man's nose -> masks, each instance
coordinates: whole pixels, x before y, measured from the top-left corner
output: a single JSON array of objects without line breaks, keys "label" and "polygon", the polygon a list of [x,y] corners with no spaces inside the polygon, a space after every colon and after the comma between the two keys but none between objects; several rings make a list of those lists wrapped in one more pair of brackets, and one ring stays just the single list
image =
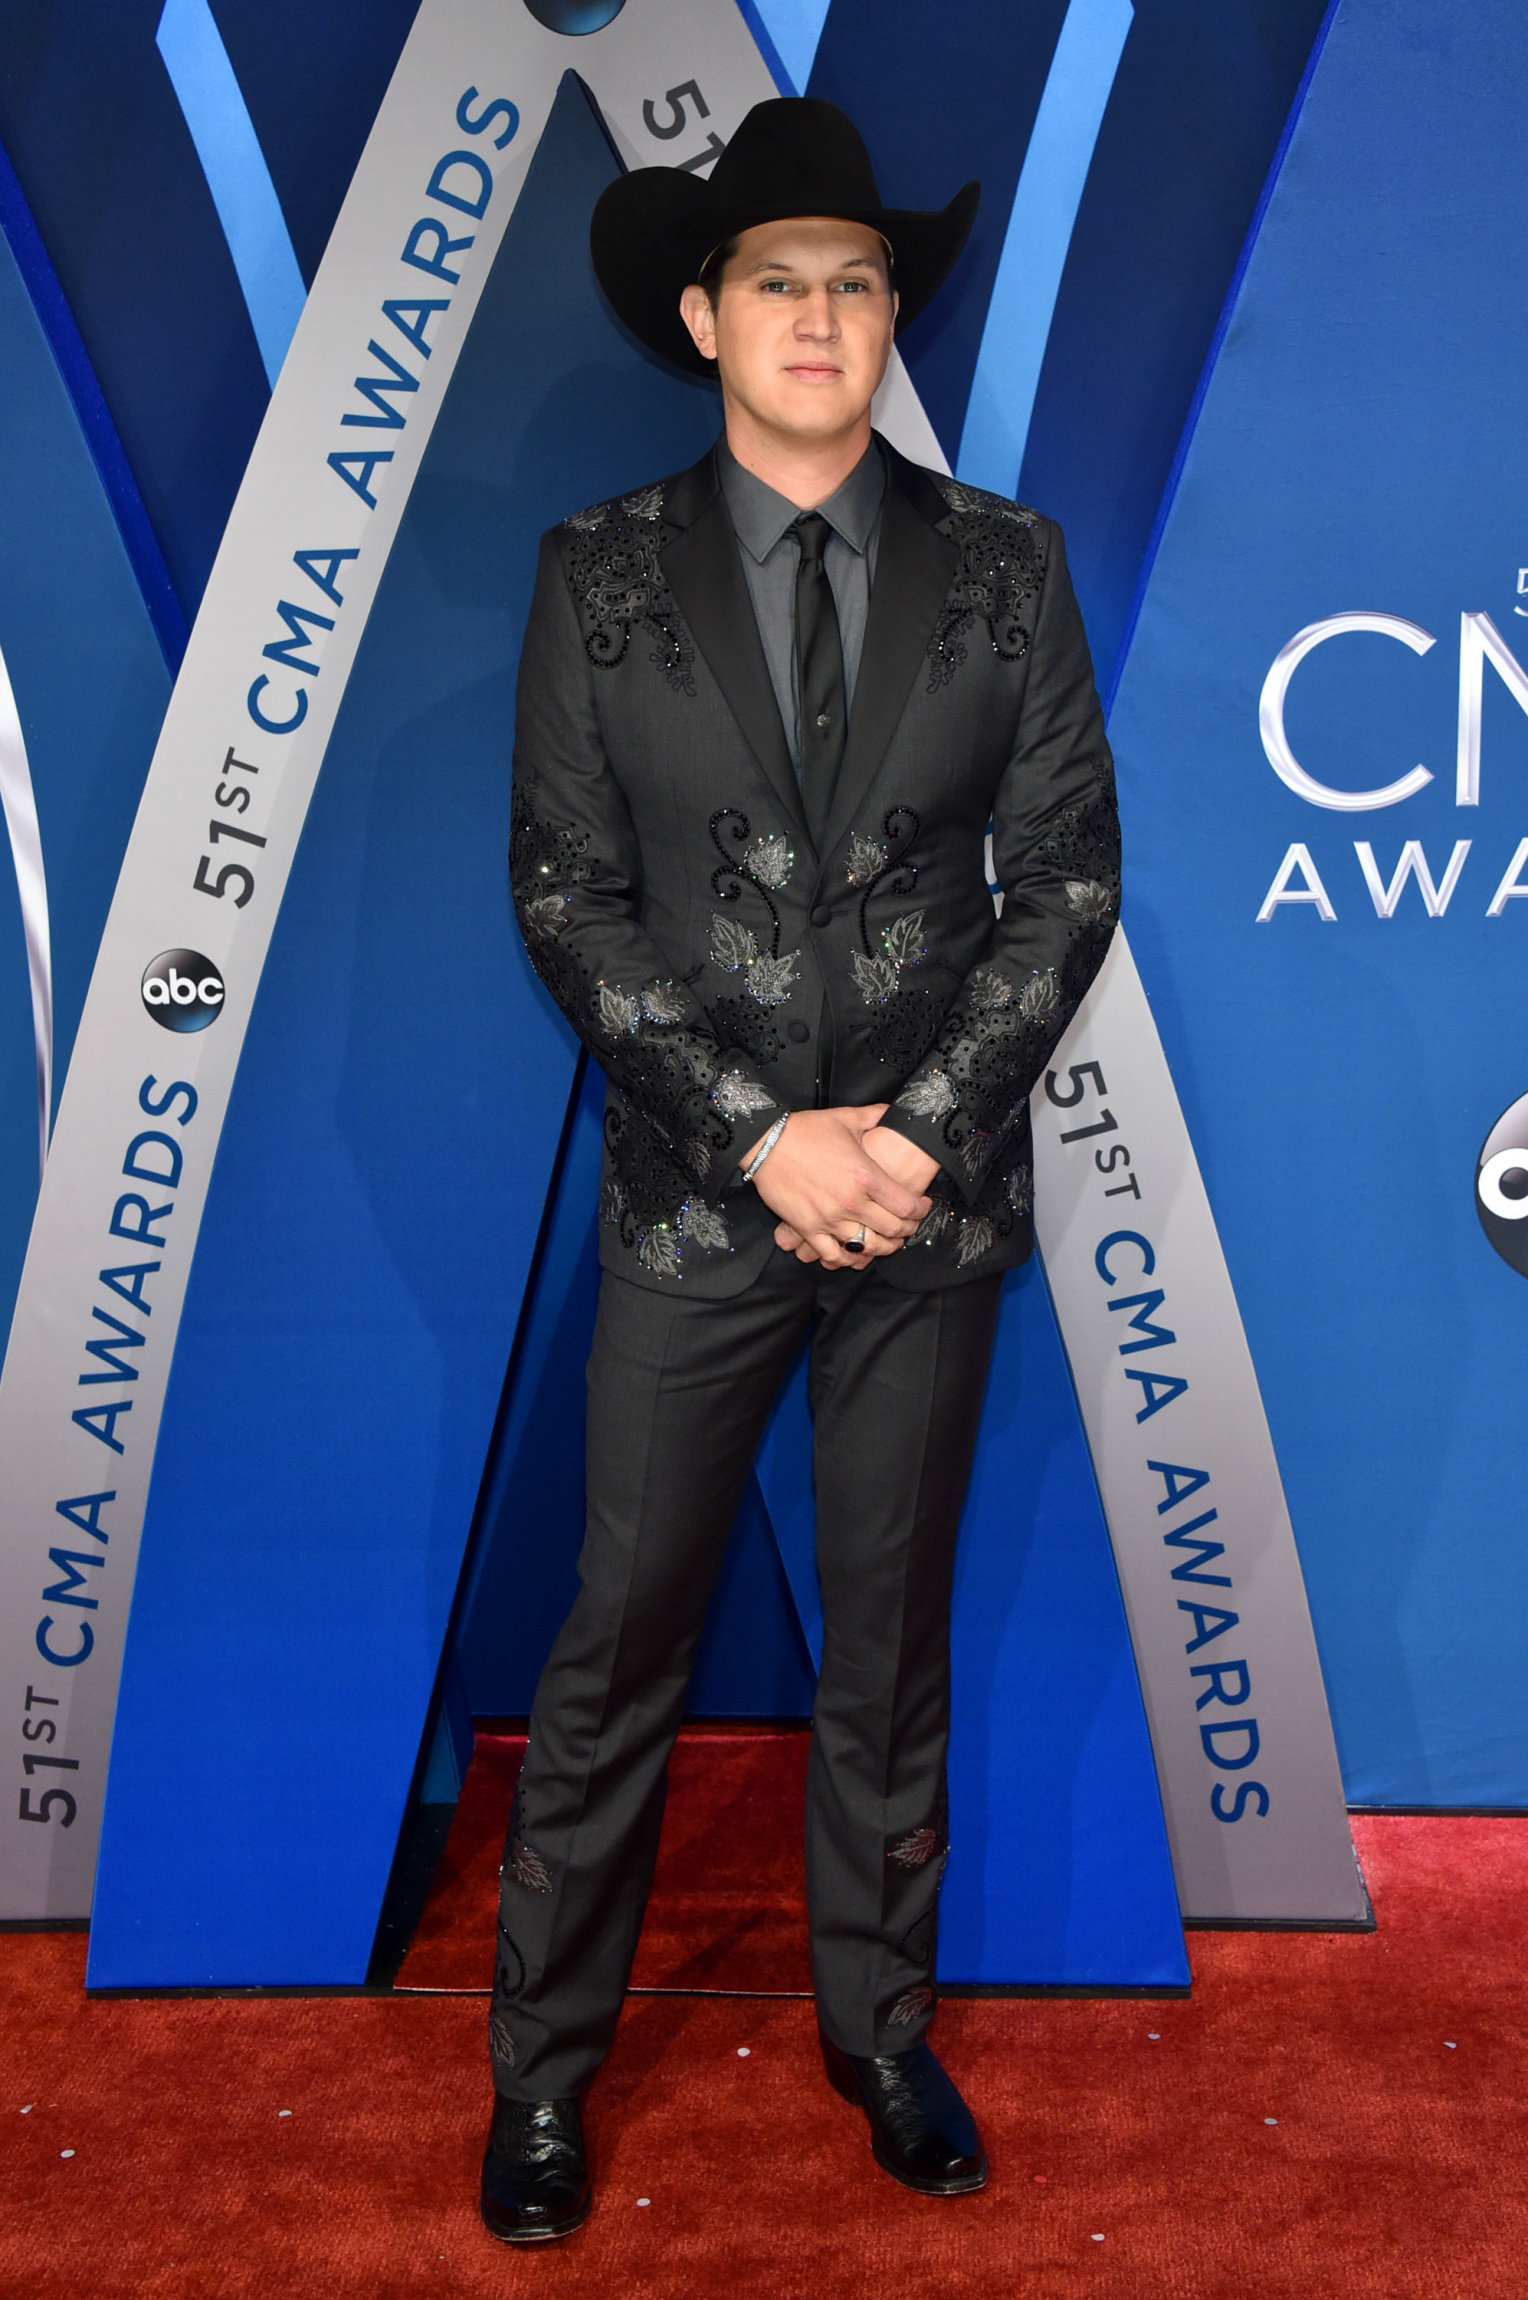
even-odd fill
[{"label": "man's nose", "polygon": [[822,289],[806,296],[798,308],[796,334],[816,340],[833,340],[839,332],[838,317],[833,298],[827,289]]}]

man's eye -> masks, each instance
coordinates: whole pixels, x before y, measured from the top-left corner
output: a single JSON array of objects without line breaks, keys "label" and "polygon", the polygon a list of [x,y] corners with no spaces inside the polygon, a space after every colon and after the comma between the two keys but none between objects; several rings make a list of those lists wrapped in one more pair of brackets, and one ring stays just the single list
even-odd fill
[{"label": "man's eye", "polygon": [[784,293],[790,291],[792,283],[786,279],[785,278],[767,279],[760,283],[763,292],[768,293],[778,291]]}]

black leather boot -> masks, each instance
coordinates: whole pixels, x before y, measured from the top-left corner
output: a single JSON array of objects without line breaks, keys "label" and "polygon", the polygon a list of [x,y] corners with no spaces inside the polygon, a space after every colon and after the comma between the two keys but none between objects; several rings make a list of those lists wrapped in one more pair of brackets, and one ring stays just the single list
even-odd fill
[{"label": "black leather boot", "polygon": [[549,2241],[568,2235],[586,2219],[593,2203],[578,2099],[516,2102],[497,2094],[483,2167],[480,2203],[483,2221],[493,2235],[506,2243],[522,2244]]},{"label": "black leather boot", "polygon": [[869,2120],[874,2158],[894,2179],[923,2194],[961,2195],[984,2187],[988,2163],[973,2119],[956,2087],[926,2041],[894,2055],[850,2056],[822,2039],[828,2079],[842,2095],[863,2108]]}]

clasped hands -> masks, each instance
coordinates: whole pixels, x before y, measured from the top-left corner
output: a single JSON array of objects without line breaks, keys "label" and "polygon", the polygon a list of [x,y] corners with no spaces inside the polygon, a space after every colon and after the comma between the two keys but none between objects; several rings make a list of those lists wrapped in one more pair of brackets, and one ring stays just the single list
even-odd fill
[{"label": "clasped hands", "polygon": [[[761,1199],[778,1216],[775,1243],[804,1262],[819,1262],[828,1268],[860,1267],[899,1250],[931,1209],[928,1187],[939,1170],[937,1161],[905,1137],[880,1125],[887,1103],[793,1112],[753,1183]],[[763,1140],[762,1135],[739,1163],[748,1165]],[[863,1244],[850,1251],[849,1241],[862,1238]]]}]

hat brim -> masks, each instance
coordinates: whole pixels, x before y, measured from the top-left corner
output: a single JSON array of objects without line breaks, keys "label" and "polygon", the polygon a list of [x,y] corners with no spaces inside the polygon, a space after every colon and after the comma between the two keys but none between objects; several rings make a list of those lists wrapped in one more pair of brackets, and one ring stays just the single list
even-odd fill
[{"label": "hat brim", "polygon": [[[596,203],[589,234],[596,277],[618,317],[643,344],[686,372],[714,377],[717,366],[698,351],[678,309],[682,289],[696,280],[706,257],[723,242],[758,224],[787,220],[802,211],[797,207],[748,208],[718,201],[707,184],[677,169],[659,166],[634,171],[611,182]],[[973,180],[940,211],[880,209],[845,212],[844,220],[864,224],[882,235],[892,248],[894,283],[899,299],[896,327],[898,334],[927,306],[959,256],[975,217],[981,190]]]}]

